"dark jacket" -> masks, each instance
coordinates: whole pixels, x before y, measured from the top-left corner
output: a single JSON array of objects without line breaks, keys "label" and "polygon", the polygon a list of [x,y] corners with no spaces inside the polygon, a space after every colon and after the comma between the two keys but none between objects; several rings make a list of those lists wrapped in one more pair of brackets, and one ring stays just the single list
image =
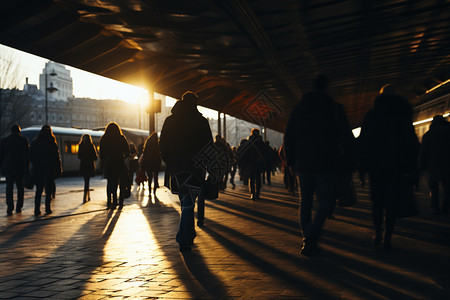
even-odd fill
[{"label": "dark jacket", "polygon": [[154,142],[152,142],[146,143],[145,147],[142,154],[142,156],[143,154],[141,167],[148,173],[152,172],[159,171],[161,167],[161,161],[162,163],[158,139],[156,138]]},{"label": "dark jacket", "polygon": [[444,120],[440,122],[432,124],[429,131],[425,133],[423,137],[419,155],[419,169],[428,171],[429,176],[433,178],[450,178],[450,124]]},{"label": "dark jacket", "polygon": [[62,167],[60,157],[59,149],[57,144],[53,137],[42,136],[35,139],[31,144],[30,150],[31,154],[32,172],[33,181],[35,182],[42,181],[42,179],[54,179],[61,175],[62,171]]},{"label": "dark jacket", "polygon": [[254,172],[261,172],[265,171],[268,167],[268,161],[270,153],[267,151],[269,150],[265,142],[263,141],[261,135],[253,134],[248,137],[247,141],[239,150],[239,159],[244,162],[245,168],[244,166],[245,171],[249,173]]},{"label": "dark jacket", "polygon": [[176,103],[172,109],[172,115],[166,118],[161,132],[159,144],[162,158],[166,164],[166,187],[168,184],[167,180],[171,177],[179,173],[188,173],[195,174],[198,178],[203,179],[205,174],[205,165],[199,164],[197,159],[202,159],[202,150],[209,145],[213,145],[212,135],[208,121],[202,115],[195,106],[183,104],[184,100]]},{"label": "dark jacket", "polygon": [[406,99],[396,95],[386,95],[382,94],[377,97],[374,102],[374,107],[365,117],[361,128],[361,132],[358,143],[359,151],[359,167],[361,172],[372,171],[386,172],[388,170],[394,171],[394,174],[405,173],[414,173],[416,169],[419,144],[412,122],[412,109]]},{"label": "dark jacket", "polygon": [[313,171],[324,172],[336,172],[340,171],[344,168],[351,168],[353,163],[352,150],[354,146],[354,138],[349,125],[343,106],[333,101],[332,97],[323,92],[314,91],[304,95],[300,103],[295,106],[292,112],[285,131],[284,143],[287,166],[294,167],[297,172],[309,172]]},{"label": "dark jacket", "polygon": [[125,136],[121,135],[116,137],[112,137],[103,135],[100,141],[100,157],[103,170],[105,178],[109,179],[109,178],[125,176],[128,172],[127,168],[125,164],[124,159],[128,157],[130,152],[127,140]]},{"label": "dark jacket", "polygon": [[6,174],[16,171],[22,172],[23,175],[28,172],[29,168],[29,144],[27,139],[21,135],[16,133],[12,133],[12,134],[5,138],[1,142],[0,149],[0,153],[1,171]]},{"label": "dark jacket", "polygon": [[81,142],[79,145],[78,153],[78,157],[80,160],[80,167],[79,171],[81,176],[86,177],[91,177],[95,176],[95,162],[97,159],[97,152],[94,145],[88,142]]}]

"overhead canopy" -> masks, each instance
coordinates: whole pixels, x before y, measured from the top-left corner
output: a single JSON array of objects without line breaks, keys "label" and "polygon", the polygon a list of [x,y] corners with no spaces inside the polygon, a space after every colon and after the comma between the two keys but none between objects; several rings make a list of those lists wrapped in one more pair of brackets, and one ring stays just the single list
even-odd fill
[{"label": "overhead canopy", "polygon": [[331,80],[330,92],[338,102],[344,104],[352,126],[358,126],[379,90],[386,83],[395,83],[399,92],[413,102],[429,88],[450,77],[450,0],[418,1],[395,0],[389,1],[343,0],[296,1],[292,0],[192,0],[15,0],[2,2],[0,9],[0,43],[68,65],[131,84],[146,85],[156,92],[178,98],[188,89],[198,93],[201,105],[281,131],[285,125],[290,111],[304,93],[311,89],[312,79],[318,74],[326,74]]}]

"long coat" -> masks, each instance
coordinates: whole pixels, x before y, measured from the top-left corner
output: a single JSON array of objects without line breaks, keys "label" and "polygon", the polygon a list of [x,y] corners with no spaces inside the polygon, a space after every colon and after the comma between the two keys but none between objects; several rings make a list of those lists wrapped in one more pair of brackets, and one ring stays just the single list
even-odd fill
[{"label": "long coat", "polygon": [[38,137],[31,143],[31,147],[30,151],[31,153],[32,171],[32,177],[34,182],[42,181],[42,179],[54,179],[58,177],[62,172],[62,168],[58,146],[53,138],[47,137]]},{"label": "long coat", "polygon": [[352,161],[351,154],[354,142],[354,138],[348,123],[343,106],[333,101],[332,97],[323,92],[315,91],[305,94],[299,104],[294,107],[287,125],[284,140],[287,166],[295,167],[295,171],[306,172],[316,171],[321,172],[337,172],[345,168],[351,167]]},{"label": "long coat", "polygon": [[207,119],[202,116],[195,107],[186,106],[182,101],[178,101],[172,109],[172,115],[166,118],[161,132],[159,144],[162,158],[166,164],[166,172],[165,185],[169,186],[168,180],[173,176],[179,173],[189,173],[198,176],[198,178],[203,179],[205,174],[205,165],[196,163],[196,158],[200,159],[204,158],[202,150],[213,143],[211,130]]},{"label": "long coat", "polygon": [[86,177],[91,177],[95,176],[95,162],[97,159],[97,152],[94,145],[88,142],[81,142],[79,146],[78,155],[79,160],[80,158],[80,167],[79,172],[81,176]]},{"label": "long coat", "polygon": [[439,179],[450,178],[450,123],[444,121],[430,125],[429,131],[423,136],[419,156],[419,168],[423,170],[426,169],[430,177],[434,179]]},{"label": "long coat", "polygon": [[29,144],[27,138],[26,138],[19,134],[13,133],[1,141],[0,152],[1,169],[4,174],[7,174],[13,172],[19,172],[23,175],[28,172],[29,164]]},{"label": "long coat", "polygon": [[104,173],[105,178],[111,178],[123,176],[127,173],[127,169],[125,164],[124,159],[128,157],[130,153],[128,143],[124,135],[114,138],[103,136],[100,141],[100,157],[102,166]]}]

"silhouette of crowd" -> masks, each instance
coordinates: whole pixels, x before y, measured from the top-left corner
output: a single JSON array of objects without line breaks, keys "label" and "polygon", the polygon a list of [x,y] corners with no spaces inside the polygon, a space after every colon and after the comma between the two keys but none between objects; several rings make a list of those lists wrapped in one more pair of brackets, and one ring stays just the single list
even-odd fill
[{"label": "silhouette of crowd", "polygon": [[[107,125],[97,148],[89,134],[84,134],[78,143],[79,175],[84,178],[83,203],[90,201],[90,179],[96,175],[96,160],[106,182],[106,209],[122,209],[126,198],[130,196],[135,174],[138,187],[148,180],[148,187],[155,197],[159,186],[158,175],[165,165],[164,184],[172,193],[178,195],[181,206],[181,216],[176,240],[182,252],[190,251],[196,237],[194,208],[197,204],[197,226],[204,227],[205,213],[205,199],[215,199],[228,188],[235,189],[238,179],[248,191],[250,201],[257,201],[264,198],[264,185],[271,186],[274,172],[282,171],[284,185],[288,193],[294,195],[299,191],[299,232],[302,237],[300,253],[308,257],[320,253],[319,241],[326,218],[332,218],[335,206],[348,206],[356,203],[353,181],[354,174],[358,174],[362,185],[368,178],[372,203],[373,243],[388,251],[392,250],[392,237],[397,219],[406,216],[405,207],[415,205],[408,199],[417,183],[420,171],[426,171],[430,193],[430,204],[435,214],[448,213],[450,203],[450,125],[442,115],[435,116],[420,146],[412,122],[412,108],[406,99],[398,95],[393,85],[385,85],[373,102],[373,108],[365,115],[359,138],[354,138],[343,106],[335,101],[327,91],[329,83],[327,76],[319,75],[314,82],[314,90],[305,94],[291,112],[284,134],[283,144],[278,149],[263,139],[259,128],[253,128],[247,138],[243,138],[238,145],[231,146],[220,134],[213,137],[208,121],[197,109],[198,97],[194,92],[186,92],[173,106],[171,115],[166,118],[159,138],[156,132],[151,133],[143,143],[137,146],[128,140],[117,123],[112,122]],[[45,214],[52,214],[51,203],[56,194],[56,180],[63,172],[57,141],[50,125],[44,125],[35,139],[30,143],[21,133],[20,125],[13,125],[9,136],[2,140],[0,146],[1,169],[6,179],[7,216],[21,212],[24,204],[24,188],[36,187],[34,214],[39,217],[42,195],[45,190]],[[14,184],[17,190],[17,202],[14,206],[13,195]],[[313,213],[314,201],[317,201],[317,210]],[[444,193],[440,197],[441,186]]]}]

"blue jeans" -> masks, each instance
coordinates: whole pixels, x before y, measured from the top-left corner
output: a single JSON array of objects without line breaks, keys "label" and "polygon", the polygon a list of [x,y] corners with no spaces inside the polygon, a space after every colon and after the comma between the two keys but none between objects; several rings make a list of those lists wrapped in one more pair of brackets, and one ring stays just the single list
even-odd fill
[{"label": "blue jeans", "polygon": [[[332,207],[333,201],[335,201],[336,178],[336,174],[329,172],[298,172],[301,199],[300,208],[300,223],[304,241],[313,244],[317,243],[320,236],[322,227]],[[314,218],[312,218],[312,213],[314,194],[316,194],[318,205]]]},{"label": "blue jeans", "polygon": [[191,195],[192,194],[188,192],[184,194],[179,194],[179,198],[181,203],[181,215],[178,233],[177,232],[176,241],[181,245],[190,245],[193,241],[196,235],[195,229],[194,214],[195,200],[195,196]]}]

